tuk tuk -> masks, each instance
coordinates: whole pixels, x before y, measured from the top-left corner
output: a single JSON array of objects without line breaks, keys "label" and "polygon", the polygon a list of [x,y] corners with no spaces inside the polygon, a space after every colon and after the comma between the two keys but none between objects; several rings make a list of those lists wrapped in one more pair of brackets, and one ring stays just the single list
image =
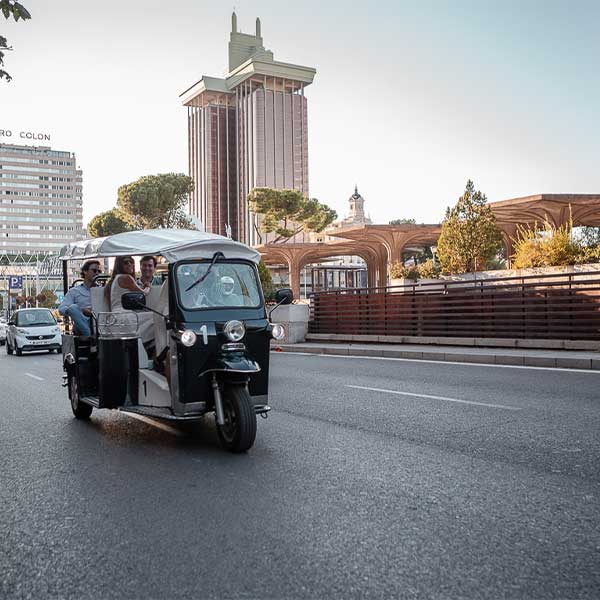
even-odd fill
[{"label": "tuk tuk", "polygon": [[[129,232],[72,243],[62,248],[64,293],[69,290],[69,261],[99,260],[122,256],[161,256],[163,283],[150,288],[149,293],[129,292],[122,295],[122,311],[110,312],[103,284],[107,276],[97,276],[91,289],[90,336],[75,335],[67,325],[62,342],[64,379],[74,416],[78,419],[89,419],[94,409],[112,409],[177,422],[201,420],[207,413],[214,413],[218,436],[223,447],[232,452],[243,452],[251,448],[255,440],[258,415],[266,417],[270,407],[268,401],[270,339],[282,339],[285,334],[282,325],[270,323],[258,273],[259,253],[246,245],[218,235],[198,231],[161,229]],[[169,378],[150,359],[137,331],[142,315],[153,320],[156,340],[163,339]],[[288,304],[293,300],[291,289],[277,291],[276,303]]]}]

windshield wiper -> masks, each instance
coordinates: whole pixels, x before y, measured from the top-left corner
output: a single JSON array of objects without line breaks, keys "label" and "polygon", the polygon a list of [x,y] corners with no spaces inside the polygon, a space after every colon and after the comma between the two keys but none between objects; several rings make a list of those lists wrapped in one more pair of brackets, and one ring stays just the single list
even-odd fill
[{"label": "windshield wiper", "polygon": [[208,268],[205,274],[192,283],[189,287],[184,290],[188,292],[196,286],[205,280],[218,258],[225,258],[224,254],[218,250],[213,256],[211,263]]}]

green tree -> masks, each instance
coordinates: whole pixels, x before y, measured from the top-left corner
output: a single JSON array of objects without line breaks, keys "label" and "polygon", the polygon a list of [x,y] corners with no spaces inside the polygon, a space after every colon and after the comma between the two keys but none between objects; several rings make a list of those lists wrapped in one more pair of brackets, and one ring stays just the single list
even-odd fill
[{"label": "green tree", "polygon": [[578,228],[578,237],[582,244],[587,247],[592,247],[600,245],[600,227],[588,226],[583,226]]},{"label": "green tree", "polygon": [[412,224],[416,224],[416,220],[412,218],[398,218],[400,219],[396,219],[389,221],[390,226],[391,225],[395,225]]},{"label": "green tree", "polygon": [[44,308],[54,308],[58,303],[57,296],[54,290],[48,289],[44,289],[38,294],[36,294],[35,286],[32,291],[33,303],[31,304],[35,305],[36,299],[39,307]]},{"label": "green tree", "polygon": [[185,213],[185,209],[193,184],[192,178],[183,174],[168,173],[164,174],[144,176],[133,182],[119,187],[118,192],[117,208],[133,230],[160,228],[175,228],[190,229],[194,228]]},{"label": "green tree", "polygon": [[273,242],[286,240],[303,231],[321,232],[337,218],[337,213],[324,204],[313,198],[309,199],[304,197],[300,191],[289,189],[256,188],[247,196],[252,211],[263,216],[261,227],[262,231],[267,233],[274,232],[278,236]]},{"label": "green tree", "polygon": [[89,237],[96,238],[116,234],[131,230],[131,226],[116,207],[110,210],[100,213],[92,218],[88,224],[87,228]]},{"label": "green tree", "polygon": [[[31,15],[23,5],[13,0],[0,0],[0,10],[6,19],[8,19],[12,16],[15,21],[31,19]],[[0,79],[5,78],[9,83],[12,78],[6,71],[1,68],[4,66],[4,51],[8,51],[12,50],[12,47],[8,45],[8,42],[6,38],[0,35]]]},{"label": "green tree", "polygon": [[486,204],[486,196],[479,191],[475,191],[474,183],[469,179],[464,193],[453,208],[447,209],[437,246],[440,265],[444,273],[456,273],[471,272],[485,268],[486,264],[501,250],[502,240],[492,209]]},{"label": "green tree", "polygon": [[259,276],[264,296],[266,300],[271,300],[274,296],[275,291],[275,287],[273,283],[272,276],[268,268],[261,258],[258,267]]}]

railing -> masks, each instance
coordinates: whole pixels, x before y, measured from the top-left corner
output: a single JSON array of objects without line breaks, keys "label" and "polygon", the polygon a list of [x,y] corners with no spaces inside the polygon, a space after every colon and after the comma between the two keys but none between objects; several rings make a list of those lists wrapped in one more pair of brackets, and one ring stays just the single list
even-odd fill
[{"label": "railing", "polygon": [[408,336],[589,340],[600,340],[600,271],[565,274],[555,274],[500,278],[491,280],[447,281],[384,288],[352,289],[315,293],[311,299],[309,333],[356,334]]}]

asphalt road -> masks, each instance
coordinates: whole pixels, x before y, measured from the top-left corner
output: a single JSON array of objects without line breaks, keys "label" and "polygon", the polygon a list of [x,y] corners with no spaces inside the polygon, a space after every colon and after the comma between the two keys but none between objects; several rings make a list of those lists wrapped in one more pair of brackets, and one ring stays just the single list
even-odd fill
[{"label": "asphalt road", "polygon": [[0,598],[319,598],[600,598],[600,373],[394,360],[273,354],[271,402],[274,409],[267,421],[260,419],[255,447],[246,455],[232,455],[221,451],[211,418],[195,428],[163,430],[115,411],[95,411],[90,422],[74,421],[62,383],[59,355],[6,356],[2,348],[0,366]]}]

